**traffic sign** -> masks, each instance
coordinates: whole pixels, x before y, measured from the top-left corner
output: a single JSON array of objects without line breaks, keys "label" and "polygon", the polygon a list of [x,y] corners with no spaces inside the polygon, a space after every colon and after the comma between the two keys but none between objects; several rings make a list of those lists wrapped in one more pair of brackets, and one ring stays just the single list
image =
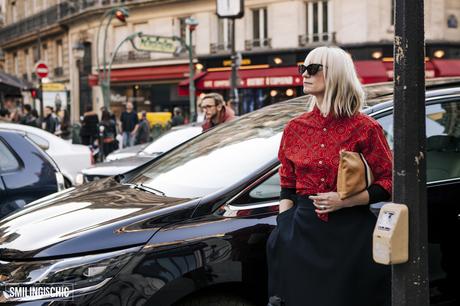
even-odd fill
[{"label": "traffic sign", "polygon": [[36,75],[40,78],[44,78],[48,76],[49,70],[48,66],[43,62],[38,62],[35,66],[35,71]]}]

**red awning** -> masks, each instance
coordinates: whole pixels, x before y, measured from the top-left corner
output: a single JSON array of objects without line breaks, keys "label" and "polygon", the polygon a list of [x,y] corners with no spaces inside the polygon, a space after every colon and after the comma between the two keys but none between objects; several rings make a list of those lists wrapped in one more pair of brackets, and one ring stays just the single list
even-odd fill
[{"label": "red awning", "polygon": [[366,60],[362,61],[356,61],[354,62],[357,73],[361,83],[366,84],[371,83],[384,82],[388,81],[388,77],[387,72],[384,65],[381,61],[373,60]]},{"label": "red awning", "polygon": [[189,69],[189,65],[172,65],[170,66],[146,67],[135,68],[117,69],[111,71],[111,82],[143,81],[146,80],[165,80],[182,79],[188,75]]},{"label": "red awning", "polygon": [[432,59],[436,72],[436,76],[443,77],[456,76],[460,76],[460,60],[456,59]]},{"label": "red awning", "polygon": [[[425,78],[433,78],[437,76],[435,68],[432,62],[430,61],[426,61],[425,64]],[[393,62],[385,62],[383,63],[387,71],[388,79],[391,80],[393,80],[394,76],[393,66]]]}]

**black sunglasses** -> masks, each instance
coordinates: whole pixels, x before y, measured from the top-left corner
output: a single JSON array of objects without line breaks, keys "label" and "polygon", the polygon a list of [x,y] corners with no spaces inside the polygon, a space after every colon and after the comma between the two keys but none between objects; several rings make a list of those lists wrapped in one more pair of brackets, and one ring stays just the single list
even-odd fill
[{"label": "black sunglasses", "polygon": [[308,75],[312,76],[316,74],[323,66],[322,64],[310,64],[307,66],[301,64],[299,65],[298,66],[298,71],[300,75],[303,75],[307,70]]}]

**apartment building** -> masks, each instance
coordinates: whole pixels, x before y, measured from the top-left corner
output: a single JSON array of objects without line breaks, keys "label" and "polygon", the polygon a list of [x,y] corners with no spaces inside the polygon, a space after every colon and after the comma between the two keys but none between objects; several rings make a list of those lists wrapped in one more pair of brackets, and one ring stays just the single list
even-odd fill
[{"label": "apartment building", "polygon": [[[197,94],[216,90],[228,98],[230,73],[231,23],[227,20],[216,17],[216,0],[104,0],[65,1],[49,0],[34,0],[42,11],[24,7],[24,0],[6,0],[6,27],[0,30],[0,46],[4,50],[7,72],[34,80],[33,72],[29,70],[37,60],[46,58],[51,69],[50,81],[64,84],[69,93],[74,121],[89,104],[98,110],[103,104],[99,72],[103,65],[103,51],[105,49],[107,65],[117,45],[129,35],[138,32],[148,35],[168,37],[178,36],[189,43],[190,33],[185,19],[192,17],[198,21],[196,29],[191,33]],[[363,83],[393,80],[393,39],[394,33],[393,0],[245,0],[245,15],[235,23],[235,47],[242,57],[239,75],[240,113],[244,113],[287,98],[302,94],[302,81],[297,72],[296,65],[304,60],[308,50],[320,45],[337,45],[346,49],[354,59],[358,73]],[[189,62],[187,54],[156,53],[135,50],[129,42],[119,48],[112,66],[110,101],[111,109],[119,113],[127,101],[133,101],[138,110],[157,111],[170,110],[177,105],[188,111],[188,90]],[[460,13],[460,2],[456,0],[425,0],[426,73],[427,77],[460,75],[460,30],[457,23]],[[101,25],[104,13],[121,4],[130,11],[125,23],[113,18],[108,26],[106,40],[104,35],[106,24]],[[12,29],[22,29],[27,20],[35,20],[50,11],[56,16],[55,21],[34,29],[16,33]]]}]

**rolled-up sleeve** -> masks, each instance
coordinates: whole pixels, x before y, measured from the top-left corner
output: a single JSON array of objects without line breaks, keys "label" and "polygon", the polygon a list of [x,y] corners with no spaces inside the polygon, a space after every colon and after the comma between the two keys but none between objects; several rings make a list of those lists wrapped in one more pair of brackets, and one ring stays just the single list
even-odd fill
[{"label": "rolled-up sleeve", "polygon": [[392,153],[385,137],[382,128],[374,119],[367,128],[366,138],[363,142],[361,150],[372,171],[374,178],[374,184],[381,186],[384,189],[391,195],[392,193],[392,164],[393,162]]},{"label": "rolled-up sleeve", "polygon": [[280,186],[283,188],[294,188],[295,190],[296,184],[296,180],[295,169],[294,165],[287,156],[287,151],[289,147],[289,124],[285,129],[282,137],[278,154],[278,158],[281,164],[279,171],[280,181]]}]

